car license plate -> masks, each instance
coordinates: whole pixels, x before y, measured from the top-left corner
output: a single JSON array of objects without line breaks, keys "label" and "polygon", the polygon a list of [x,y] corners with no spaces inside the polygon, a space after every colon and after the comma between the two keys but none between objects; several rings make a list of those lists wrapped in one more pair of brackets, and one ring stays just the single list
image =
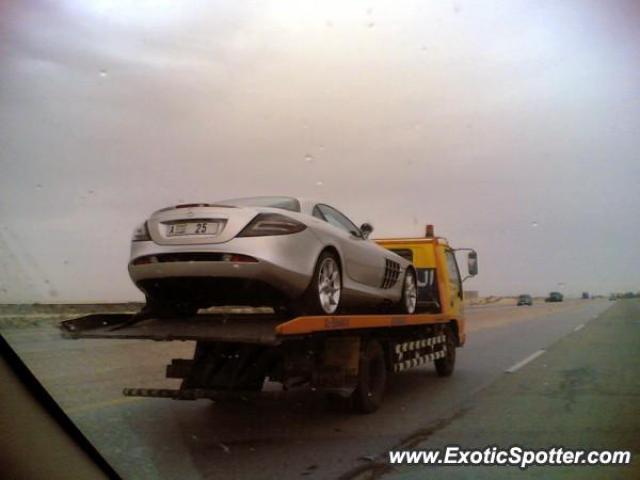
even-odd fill
[{"label": "car license plate", "polygon": [[187,223],[175,223],[167,225],[167,236],[170,237],[192,235],[213,235],[217,234],[219,225],[217,222],[191,222]]}]

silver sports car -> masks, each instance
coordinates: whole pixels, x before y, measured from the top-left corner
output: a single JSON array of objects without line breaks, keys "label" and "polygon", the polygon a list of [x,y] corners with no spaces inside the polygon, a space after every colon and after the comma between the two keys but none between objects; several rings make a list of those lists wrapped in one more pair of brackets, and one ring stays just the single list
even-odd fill
[{"label": "silver sports car", "polygon": [[132,280],[146,295],[148,311],[159,314],[193,314],[200,308],[223,305],[271,306],[298,314],[334,314],[343,308],[377,308],[385,305],[403,313],[414,313],[416,304],[416,274],[410,262],[368,239],[373,227],[365,223],[359,228],[340,212],[327,204],[287,197],[255,197],[226,200],[214,203],[185,204],[158,210],[133,233],[129,270]]}]

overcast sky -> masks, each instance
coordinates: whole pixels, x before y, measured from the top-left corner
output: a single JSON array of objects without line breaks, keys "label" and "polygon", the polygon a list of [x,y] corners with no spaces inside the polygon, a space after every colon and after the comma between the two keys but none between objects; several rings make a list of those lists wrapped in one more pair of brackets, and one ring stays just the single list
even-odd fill
[{"label": "overcast sky", "polygon": [[427,222],[455,245],[476,247],[480,257],[480,275],[466,286],[488,294],[609,292],[640,289],[640,5],[638,1],[401,1],[377,2],[309,1],[209,2],[158,0],[3,1],[0,7],[0,302],[118,301],[143,298],[131,284],[126,270],[131,230],[155,209],[177,203],[266,194],[292,194],[319,199],[339,207],[357,223],[371,221],[378,236],[421,235]]}]

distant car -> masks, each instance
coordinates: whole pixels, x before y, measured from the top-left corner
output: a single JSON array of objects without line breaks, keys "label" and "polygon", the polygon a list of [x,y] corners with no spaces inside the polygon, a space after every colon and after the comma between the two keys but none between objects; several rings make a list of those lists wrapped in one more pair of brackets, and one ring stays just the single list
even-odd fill
[{"label": "distant car", "polygon": [[589,292],[582,292],[582,299],[590,299],[590,295]]},{"label": "distant car", "polygon": [[562,302],[563,300],[563,295],[559,292],[550,292],[549,296],[545,299],[545,302]]},{"label": "distant car", "polygon": [[517,306],[525,305],[532,306],[533,304],[533,299],[531,295],[527,294],[523,294],[518,297],[517,304]]},{"label": "distant car", "polygon": [[269,306],[298,314],[336,314],[341,307],[374,308],[387,305],[399,313],[411,314],[415,311],[417,295],[416,272],[411,262],[367,239],[373,228],[368,223],[358,227],[343,214],[327,204],[289,197],[254,197],[219,201],[211,204],[183,204],[158,210],[135,230],[131,243],[131,253],[128,268],[131,279],[147,298],[146,311],[158,315],[191,315],[201,308],[227,305],[250,306]]}]

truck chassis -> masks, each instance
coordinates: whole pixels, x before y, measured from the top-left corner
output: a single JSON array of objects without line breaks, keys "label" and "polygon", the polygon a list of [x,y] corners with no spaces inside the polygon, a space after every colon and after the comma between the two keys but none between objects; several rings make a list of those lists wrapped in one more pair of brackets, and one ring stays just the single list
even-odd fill
[{"label": "truck chassis", "polygon": [[252,395],[261,391],[265,379],[282,383],[284,390],[307,385],[326,392],[356,411],[367,413],[377,410],[382,403],[388,375],[433,361],[439,376],[450,376],[455,367],[455,350],[464,344],[464,329],[463,320],[442,314],[308,316],[289,318],[273,314],[204,314],[187,317],[159,318],[125,314],[96,314],[62,322],[60,326],[65,337],[72,338],[147,339],[158,341],[196,341],[195,351],[192,359],[173,359],[166,369],[166,378],[182,379],[179,389],[124,388],[124,396],[154,397],[190,400],[235,395]]}]

